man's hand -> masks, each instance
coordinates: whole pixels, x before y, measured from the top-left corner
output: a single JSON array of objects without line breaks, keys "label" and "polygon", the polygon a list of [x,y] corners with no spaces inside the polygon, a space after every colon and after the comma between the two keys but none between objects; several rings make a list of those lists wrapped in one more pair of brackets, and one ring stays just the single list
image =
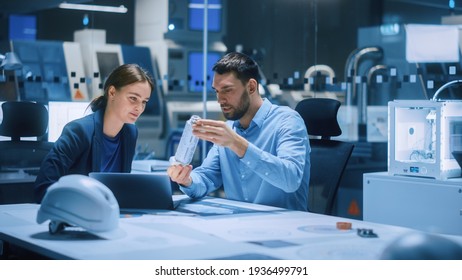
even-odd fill
[{"label": "man's hand", "polygon": [[185,165],[187,166],[179,165],[171,165],[167,170],[167,174],[170,176],[171,180],[183,186],[188,187],[192,184],[192,180],[190,176],[190,174],[192,170],[192,165]]},{"label": "man's hand", "polygon": [[193,134],[199,138],[203,140],[209,141],[217,145],[227,147],[234,151],[240,158],[244,156],[248,146],[248,142],[242,137],[233,131],[225,122],[205,119],[199,119],[193,126]]}]

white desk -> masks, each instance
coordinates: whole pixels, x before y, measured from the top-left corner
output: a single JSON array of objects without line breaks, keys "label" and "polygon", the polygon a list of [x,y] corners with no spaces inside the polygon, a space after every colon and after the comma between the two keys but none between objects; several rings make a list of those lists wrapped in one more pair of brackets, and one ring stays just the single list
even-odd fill
[{"label": "white desk", "polygon": [[[47,222],[39,226],[35,221],[38,205],[30,204],[4,205],[0,207],[0,239],[48,257],[56,259],[160,259],[164,260],[183,259],[327,259],[377,259],[390,241],[411,230],[403,228],[296,211],[282,209],[215,198],[208,198],[201,200],[182,204],[177,211],[159,211],[155,213],[120,219],[120,229],[126,234],[119,239],[107,240],[97,238],[84,232],[49,235]],[[369,228],[378,234],[378,238],[364,238],[357,235],[356,228]],[[352,221],[353,230],[336,230],[336,221]],[[451,237],[456,239],[462,245],[462,238]]]},{"label": "white desk", "polygon": [[364,174],[363,179],[363,220],[366,221],[407,227],[425,231],[445,234],[462,235],[462,178],[456,178],[445,180],[439,180],[428,178],[401,176],[390,176],[385,172],[372,173]]}]

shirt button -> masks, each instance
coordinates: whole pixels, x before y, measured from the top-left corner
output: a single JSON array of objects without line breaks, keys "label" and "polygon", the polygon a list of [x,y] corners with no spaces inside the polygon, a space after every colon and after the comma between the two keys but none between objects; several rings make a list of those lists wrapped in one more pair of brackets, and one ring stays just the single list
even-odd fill
[{"label": "shirt button", "polygon": [[269,173],[267,172],[266,171],[265,176],[268,176]]},{"label": "shirt button", "polygon": [[241,175],[242,180],[245,176],[246,175]]},{"label": "shirt button", "polygon": [[250,165],[250,161],[247,161],[247,165]]}]

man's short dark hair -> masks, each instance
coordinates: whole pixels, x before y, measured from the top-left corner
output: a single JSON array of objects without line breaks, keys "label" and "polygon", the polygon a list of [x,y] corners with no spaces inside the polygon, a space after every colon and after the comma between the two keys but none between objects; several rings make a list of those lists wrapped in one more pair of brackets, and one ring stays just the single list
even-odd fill
[{"label": "man's short dark hair", "polygon": [[259,67],[257,63],[253,59],[246,55],[242,53],[236,52],[232,52],[227,54],[217,61],[213,67],[212,70],[221,75],[230,72],[234,72],[237,78],[245,85],[250,79],[255,79],[258,83],[260,78],[259,71]]}]

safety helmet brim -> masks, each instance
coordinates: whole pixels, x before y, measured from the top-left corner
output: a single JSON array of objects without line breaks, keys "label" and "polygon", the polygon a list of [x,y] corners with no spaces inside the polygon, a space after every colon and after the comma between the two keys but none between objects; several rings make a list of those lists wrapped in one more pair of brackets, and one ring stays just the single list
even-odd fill
[{"label": "safety helmet brim", "polygon": [[[74,174],[64,176],[48,188],[43,199],[37,214],[36,220],[39,224],[49,220],[55,225],[67,225],[80,227],[90,233],[99,237],[106,239],[114,239],[123,237],[125,234],[118,226],[120,213],[118,203],[112,192],[103,184],[95,179],[82,175]],[[56,233],[51,230],[50,233]],[[61,228],[58,232],[65,228]]]}]

